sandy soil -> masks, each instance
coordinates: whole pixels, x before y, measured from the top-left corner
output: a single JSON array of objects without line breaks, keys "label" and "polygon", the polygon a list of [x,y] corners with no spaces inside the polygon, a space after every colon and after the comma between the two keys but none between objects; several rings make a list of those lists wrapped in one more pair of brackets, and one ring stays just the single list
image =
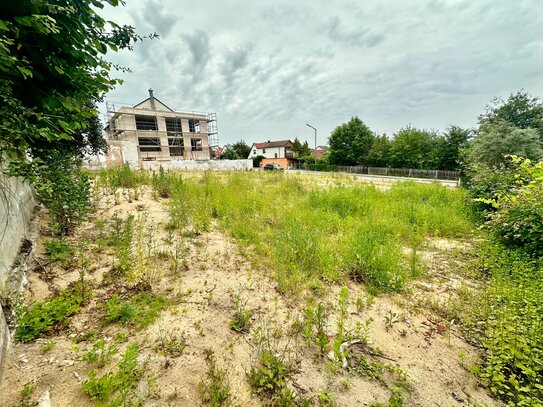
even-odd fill
[{"label": "sandy soil", "polygon": [[[81,359],[97,339],[109,341],[123,333],[129,341],[119,345],[122,351],[129,342],[137,341],[143,346],[140,355],[147,377],[156,377],[153,386],[143,380],[138,389],[145,406],[192,406],[203,405],[198,383],[206,378],[207,366],[203,350],[210,349],[215,353],[219,367],[226,370],[234,405],[245,406],[266,405],[264,401],[253,395],[245,375],[255,362],[257,342],[254,332],[267,332],[281,349],[289,348],[292,363],[296,366],[292,385],[296,392],[308,396],[323,390],[333,393],[333,400],[336,406],[368,406],[379,401],[387,405],[391,393],[385,383],[342,370],[315,356],[315,349],[309,349],[300,336],[291,335],[293,323],[304,315],[305,298],[286,298],[278,293],[271,271],[253,267],[245,254],[232,240],[217,230],[191,238],[170,235],[164,227],[168,220],[166,200],[154,201],[149,190],[144,189],[136,201],[124,194],[115,201],[112,195],[101,194],[94,218],[82,226],[71,241],[88,241],[84,249],[90,264],[86,278],[95,282],[93,300],[72,319],[69,326],[45,338],[26,344],[14,343],[9,353],[0,385],[0,406],[19,406],[22,388],[29,383],[35,387],[29,398],[34,401],[48,390],[53,406],[89,406],[94,404],[82,391],[81,384],[96,366]],[[463,340],[460,333],[447,321],[441,321],[421,300],[432,295],[437,298],[456,289],[464,278],[453,274],[443,253],[451,249],[451,242],[441,241],[428,246],[427,254],[431,271],[427,278],[413,283],[406,295],[370,297],[363,287],[354,283],[350,285],[348,329],[353,329],[357,323],[370,320],[369,345],[381,351],[380,361],[405,372],[412,391],[404,400],[404,406],[497,406],[501,404],[491,398],[466,369],[475,358],[475,349]],[[142,247],[154,252],[169,251],[178,243],[183,246],[184,260],[177,273],[172,272],[168,261],[156,260],[148,264],[145,278],[152,283],[153,291],[161,293],[174,300],[149,327],[140,330],[117,324],[105,324],[99,305],[121,288],[107,283],[114,261],[114,255],[106,249],[98,250],[95,244],[98,232],[95,219],[111,220],[115,213],[122,218],[133,213],[141,230]],[[51,238],[42,233],[37,248],[37,259],[29,274],[25,299],[30,302],[42,299],[78,280],[80,272],[55,264],[47,265],[43,242]],[[235,297],[241,298],[252,315],[252,334],[239,334],[230,329],[229,323],[235,310]],[[156,345],[165,334],[185,338],[186,347],[179,358],[168,357],[156,351]],[[339,287],[331,287],[323,301],[334,307],[337,302]],[[114,368],[119,357],[117,353],[111,363],[97,371],[106,372]],[[354,301],[360,297],[367,305],[358,310]],[[330,318],[328,325],[331,334],[335,329],[335,318]],[[50,350],[43,350],[48,340],[57,344]],[[90,332],[96,333],[92,340],[82,340]]]}]

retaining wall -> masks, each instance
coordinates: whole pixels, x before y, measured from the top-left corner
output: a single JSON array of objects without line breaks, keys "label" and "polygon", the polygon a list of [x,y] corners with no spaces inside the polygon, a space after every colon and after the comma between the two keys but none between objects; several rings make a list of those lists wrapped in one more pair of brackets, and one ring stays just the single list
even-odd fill
[{"label": "retaining wall", "polygon": [[36,203],[33,191],[29,184],[19,178],[7,177],[2,174],[2,168],[0,168],[0,303],[3,307],[0,307],[0,370],[3,364],[4,355],[9,342],[9,333],[4,312],[4,307],[9,304],[14,293],[20,290],[24,274],[23,269],[32,246],[35,230],[33,226],[33,216]]}]

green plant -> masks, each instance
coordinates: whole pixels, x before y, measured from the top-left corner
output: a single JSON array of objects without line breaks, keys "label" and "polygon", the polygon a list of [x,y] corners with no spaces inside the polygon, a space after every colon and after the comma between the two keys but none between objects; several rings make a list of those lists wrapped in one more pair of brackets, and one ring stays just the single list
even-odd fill
[{"label": "green plant", "polygon": [[51,350],[56,346],[56,342],[51,340],[47,341],[41,345],[41,348],[43,352],[47,352]]},{"label": "green plant", "polygon": [[57,296],[52,299],[39,302],[30,307],[23,307],[22,311],[22,315],[18,322],[15,334],[15,340],[21,342],[28,342],[41,337],[54,329],[61,329],[67,322],[69,317],[78,312],[81,306],[86,304],[91,297],[91,293],[87,287],[80,287],[78,283],[63,291]]},{"label": "green plant", "polygon": [[108,345],[105,340],[101,339],[94,344],[91,350],[90,350],[82,356],[82,360],[90,362],[94,362],[98,367],[102,367],[109,363],[113,355],[117,354],[119,350],[117,346],[113,343]]},{"label": "green plant", "polygon": [[246,309],[244,304],[241,301],[241,299],[238,294],[235,302],[236,310],[229,324],[231,328],[235,331],[239,333],[248,333],[252,324],[250,310]]},{"label": "green plant", "polygon": [[187,345],[186,343],[186,339],[182,336],[172,332],[164,332],[160,331],[159,336],[155,345],[155,349],[160,352],[167,356],[174,358],[180,357],[183,353],[184,350]]},{"label": "green plant", "polygon": [[206,380],[202,380],[199,384],[200,393],[202,394],[203,401],[208,405],[214,407],[228,406],[231,405],[231,391],[226,378],[226,371],[222,369],[217,368],[216,361],[213,351],[209,349],[204,349],[204,352],[208,368],[206,376],[207,376]]},{"label": "green plant", "polygon": [[161,165],[158,174],[153,174],[152,179],[152,185],[154,189],[158,194],[162,198],[169,198],[175,186],[176,178],[171,174],[166,172]]},{"label": "green plant", "polygon": [[31,407],[36,405],[37,404],[31,401],[31,397],[34,392],[37,386],[33,383],[28,383],[26,384],[25,384],[21,392],[21,398],[18,407]]},{"label": "green plant", "polygon": [[393,311],[389,309],[386,313],[384,317],[385,319],[385,327],[387,331],[391,329],[393,325],[399,322],[399,319],[398,314]]},{"label": "green plant", "polygon": [[151,324],[158,316],[168,303],[164,296],[149,292],[144,291],[136,294],[127,300],[121,300],[120,296],[116,294],[111,297],[104,305],[105,318],[108,323],[120,322],[140,327],[145,327]]},{"label": "green plant", "polygon": [[282,358],[275,355],[270,349],[265,349],[258,355],[258,362],[256,366],[252,366],[248,374],[248,381],[255,394],[268,399],[272,398],[279,394],[286,386],[291,377],[291,370]]},{"label": "green plant", "polygon": [[127,347],[122,355],[116,370],[110,372],[98,378],[95,371],[90,372],[88,379],[82,382],[83,391],[93,400],[98,401],[99,405],[117,406],[132,405],[131,401],[135,398],[135,389],[141,379],[144,375],[144,371],[142,367],[138,362],[139,346],[136,342]]}]

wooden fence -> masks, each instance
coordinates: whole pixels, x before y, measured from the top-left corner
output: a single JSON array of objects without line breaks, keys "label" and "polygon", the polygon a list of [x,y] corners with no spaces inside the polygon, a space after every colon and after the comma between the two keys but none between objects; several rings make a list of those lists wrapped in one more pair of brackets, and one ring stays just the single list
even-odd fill
[{"label": "wooden fence", "polygon": [[417,169],[377,167],[357,166],[345,166],[318,164],[299,164],[294,167],[301,170],[312,171],[341,172],[356,174],[383,176],[392,176],[431,179],[442,180],[457,180],[461,177],[459,171]]}]

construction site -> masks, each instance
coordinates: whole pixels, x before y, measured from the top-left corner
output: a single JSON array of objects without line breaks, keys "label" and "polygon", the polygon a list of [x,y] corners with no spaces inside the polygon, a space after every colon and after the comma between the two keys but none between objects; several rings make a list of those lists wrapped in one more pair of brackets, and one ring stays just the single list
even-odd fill
[{"label": "construction site", "polygon": [[133,167],[141,167],[144,161],[162,162],[167,167],[169,162],[188,160],[200,161],[210,159],[210,153],[211,149],[218,146],[218,129],[216,113],[212,112],[181,111],[172,109],[155,97],[152,89],[149,89],[149,97],[136,105],[121,105],[110,102],[106,102],[107,114],[105,131],[110,148],[106,158],[106,167],[113,167],[128,164]]}]

